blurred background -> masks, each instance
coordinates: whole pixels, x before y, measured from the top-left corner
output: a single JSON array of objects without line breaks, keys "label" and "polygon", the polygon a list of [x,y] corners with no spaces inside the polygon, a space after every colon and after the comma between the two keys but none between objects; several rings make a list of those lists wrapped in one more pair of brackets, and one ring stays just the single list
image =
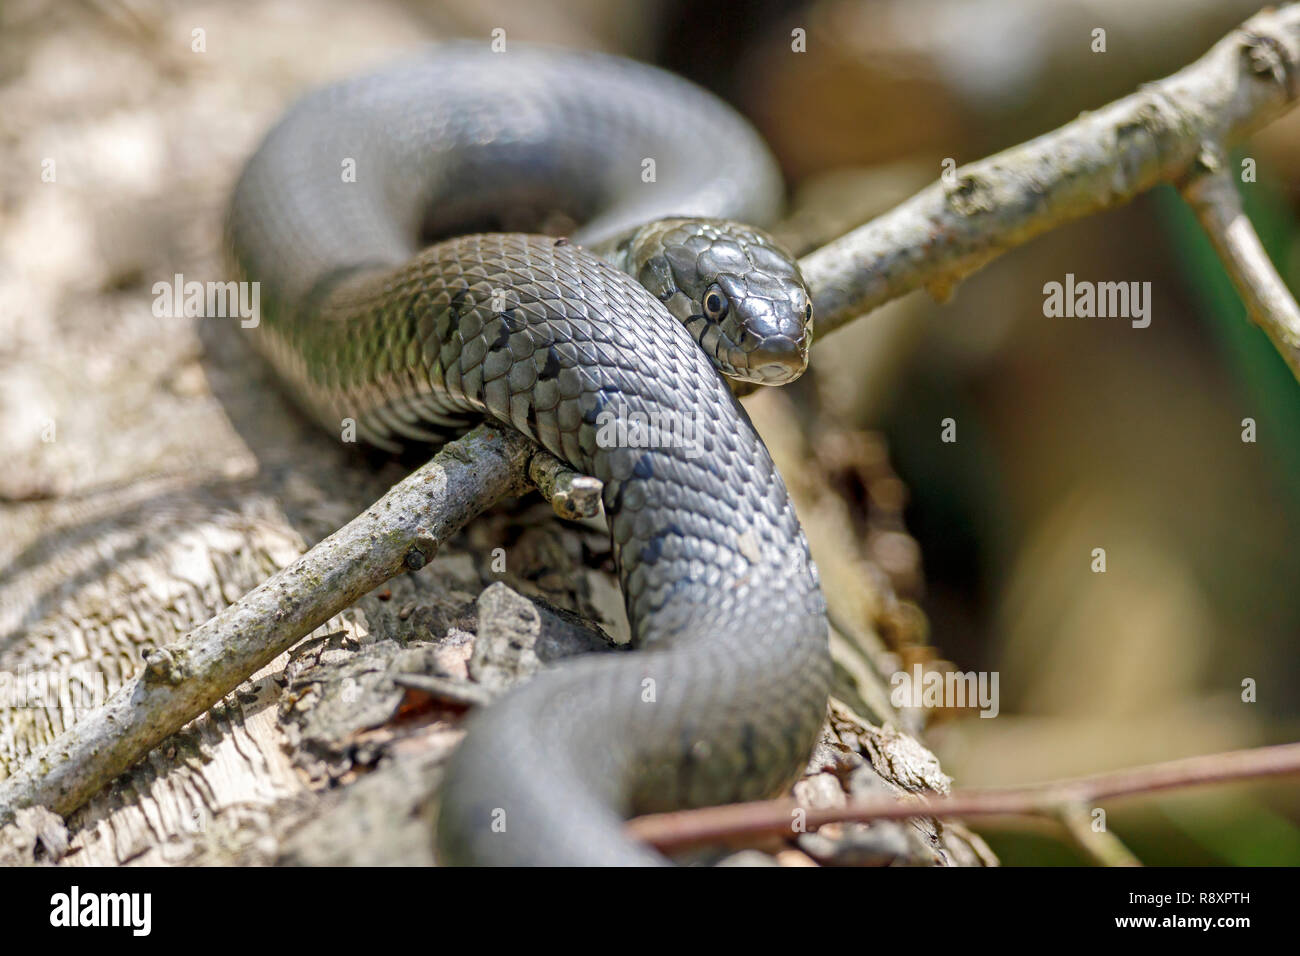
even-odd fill
[{"label": "blurred background", "polygon": [[[1000,715],[934,714],[925,736],[958,786],[1010,785],[1300,737],[1300,387],[1252,325],[1193,218],[1169,187],[1125,207],[1060,229],[992,263],[941,306],[916,293],[819,342],[811,371],[795,388],[747,401],[763,432],[792,415],[812,434],[847,436],[890,464],[883,478],[845,488],[862,545],[896,592],[900,627],[884,637],[894,658],[1000,673]],[[0,495],[18,501],[127,480],[110,446],[126,440],[164,462],[234,469],[216,438],[195,444],[178,412],[197,388],[181,345],[161,341],[138,303],[156,277],[217,271],[221,217],[234,175],[265,129],[296,95],[321,83],[384,63],[433,39],[507,31],[508,40],[607,50],[657,63],[713,89],[753,120],[782,162],[801,226],[828,237],[891,207],[937,177],[946,158],[960,165],[1038,135],[1187,64],[1262,5],[1244,0],[902,0],[554,2],[539,0],[172,2],[157,0],[8,1],[0,10],[0,450]],[[1293,784],[1220,787],[1115,804],[1108,823],[1146,863],[1300,864],[1300,802]],[[1288,284],[1299,289],[1300,109],[1239,150],[1257,162],[1258,182],[1240,185],[1249,212]],[[1094,281],[1151,282],[1153,322],[1144,330],[1116,320],[1043,317],[1043,286],[1068,274]],[[173,369],[125,387],[112,418],[67,418],[78,440],[43,449],[29,424],[45,409],[67,410],[117,374],[126,340],[128,360]],[[1048,827],[974,821],[1005,864],[1081,862],[1082,857]],[[59,190],[44,188],[37,173],[46,157],[59,156]],[[76,339],[77,364],[48,337],[51,326]],[[945,418],[956,420],[958,441],[939,441]],[[1093,548],[1106,549],[1106,573],[1092,573]],[[790,53],[794,29],[805,30],[806,53]],[[1242,442],[1244,418],[1256,422],[1257,442]],[[1242,681],[1257,682],[1257,700],[1242,702]],[[1092,51],[1097,27],[1106,30],[1106,52]]]}]

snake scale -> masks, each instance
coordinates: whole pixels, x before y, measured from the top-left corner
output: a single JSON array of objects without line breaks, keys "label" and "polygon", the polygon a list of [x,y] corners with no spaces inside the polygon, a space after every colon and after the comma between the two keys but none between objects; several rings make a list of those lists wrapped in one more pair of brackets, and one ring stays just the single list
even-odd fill
[{"label": "snake scale", "polygon": [[[802,372],[811,338],[811,305],[796,265],[757,227],[779,208],[780,180],[767,149],[743,119],[711,95],[659,69],[610,56],[532,49],[502,53],[456,44],[437,47],[408,62],[307,95],[271,130],[237,181],[227,237],[241,278],[261,283],[261,322],[254,339],[297,401],[335,434],[349,418],[363,438],[382,447],[441,437],[485,416],[520,430],[578,470],[604,482],[604,505],[637,652],[579,658],[553,667],[471,717],[442,786],[437,837],[439,861],[482,864],[646,864],[667,860],[624,835],[628,815],[771,796],[798,777],[823,722],[831,669],[823,597],[792,503],[771,458],[719,371],[745,381],[776,384]],[[674,424],[676,440],[602,440],[602,416]],[[569,240],[505,229],[528,228],[558,212],[578,225]]]}]

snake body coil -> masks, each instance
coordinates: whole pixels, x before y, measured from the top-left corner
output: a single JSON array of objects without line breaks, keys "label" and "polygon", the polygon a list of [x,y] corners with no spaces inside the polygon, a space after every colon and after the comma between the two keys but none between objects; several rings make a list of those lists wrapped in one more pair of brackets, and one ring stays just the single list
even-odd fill
[{"label": "snake body coil", "polygon": [[[628,814],[771,796],[799,775],[823,720],[830,669],[822,595],[788,494],[764,446],[712,363],[751,381],[780,380],[790,337],[805,360],[808,336],[782,325],[790,314],[810,312],[795,270],[764,235],[711,217],[763,222],[777,209],[779,180],[765,148],[741,118],[699,89],[658,70],[610,57],[530,50],[499,55],[455,45],[386,72],[307,96],[268,136],[238,181],[229,223],[233,256],[244,278],[261,282],[263,311],[258,343],[300,402],[334,432],[351,418],[364,438],[385,446],[488,416],[523,431],[581,472],[599,477],[637,654],[587,657],[549,670],[475,716],[448,768],[438,826],[439,859],[450,862],[571,864],[664,862],[621,832]],[[583,223],[570,242],[512,232],[475,233],[424,246],[424,239],[466,228],[511,228],[511,218],[557,211]],[[609,443],[600,438],[608,420],[674,422],[678,441]],[[637,274],[647,287],[587,250],[590,246]]]}]

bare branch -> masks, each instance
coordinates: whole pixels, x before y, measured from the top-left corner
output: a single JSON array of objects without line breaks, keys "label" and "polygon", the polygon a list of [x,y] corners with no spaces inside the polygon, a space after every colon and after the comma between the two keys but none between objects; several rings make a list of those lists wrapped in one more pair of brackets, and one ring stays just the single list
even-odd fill
[{"label": "bare branch", "polygon": [[579,474],[562,461],[539,447],[531,459],[528,471],[528,479],[551,502],[556,515],[574,521],[599,515],[602,499],[603,483],[595,477]]},{"label": "bare branch", "polygon": [[1091,808],[1081,803],[1071,803],[1062,806],[1057,813],[1057,817],[1078,848],[1098,864],[1104,866],[1141,866],[1140,860],[1108,829],[1094,830]]},{"label": "bare branch", "polygon": [[372,589],[406,570],[417,570],[433,557],[440,544],[502,496],[521,493],[527,486],[523,478],[535,445],[513,430],[480,426],[442,451],[394,487],[366,511],[283,570],[175,643],[148,653],[144,672],[121,687],[103,706],[76,724],[0,783],[0,821],[24,806],[42,805],[65,817],[175,731],[202,714],[263,666]]},{"label": "bare branch", "polygon": [[796,812],[809,831],[832,822],[866,822],[885,819],[1022,815],[1060,815],[1067,807],[1092,804],[1103,799],[1254,778],[1300,773],[1300,743],[1187,758],[1149,766],[1017,788],[958,791],[947,796],[917,797],[903,801],[886,794],[857,800],[843,807],[802,808],[792,800],[774,800],[642,816],[627,824],[633,836],[666,852],[689,846],[734,838],[790,834]]},{"label": "bare branch", "polygon": [[814,292],[819,335],[827,334],[856,317],[917,288],[925,287],[943,301],[958,282],[1003,253],[1050,229],[1082,217],[1123,204],[1156,185],[1184,181],[1207,143],[1226,147],[1285,112],[1300,91],[1300,4],[1260,13],[1224,38],[1199,60],[1179,72],[1036,139],[957,170],[950,183],[941,180],[871,222],[805,256],[799,263]]},{"label": "bare branch", "polygon": [[1253,320],[1265,331],[1296,377],[1300,380],[1300,309],[1270,260],[1243,209],[1232,178],[1218,152],[1208,150],[1182,189],[1183,196],[1193,209],[1215,248]]}]

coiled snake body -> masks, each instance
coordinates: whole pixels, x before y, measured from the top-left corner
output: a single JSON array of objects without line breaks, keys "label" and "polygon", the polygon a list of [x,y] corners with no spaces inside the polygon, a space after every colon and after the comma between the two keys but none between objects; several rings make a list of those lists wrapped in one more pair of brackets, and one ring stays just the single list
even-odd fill
[{"label": "coiled snake body", "polygon": [[[823,599],[789,496],[762,443],[716,368],[748,381],[779,382],[803,370],[812,312],[797,269],[763,232],[722,218],[762,222],[776,211],[780,183],[767,150],[743,120],[709,94],[653,68],[606,56],[448,46],[387,72],[333,86],[303,99],[268,136],[239,178],[228,223],[232,254],[244,278],[261,282],[262,319],[257,342],[300,403],[336,434],[348,418],[369,441],[387,446],[489,416],[522,431],[580,471],[604,481],[604,501],[637,654],[585,657],[545,672],[475,716],[446,773],[438,827],[438,857],[446,862],[571,864],[664,862],[658,854],[627,839],[621,822],[629,814],[755,798],[778,792],[798,775],[822,724],[830,672]],[[500,228],[558,211],[581,223],[570,242],[514,232],[477,232],[425,246],[427,238],[470,228]],[[618,421],[671,423],[674,440],[609,442],[599,428],[612,417]]]}]

